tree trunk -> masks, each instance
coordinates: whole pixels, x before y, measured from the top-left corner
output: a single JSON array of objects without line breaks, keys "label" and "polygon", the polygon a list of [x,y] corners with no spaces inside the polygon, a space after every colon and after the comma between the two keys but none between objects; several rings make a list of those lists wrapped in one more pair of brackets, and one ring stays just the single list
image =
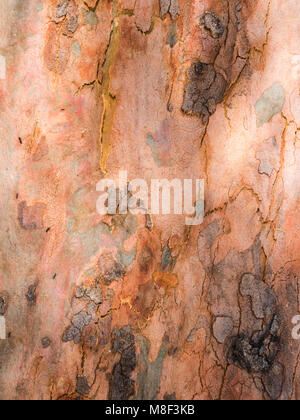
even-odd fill
[{"label": "tree trunk", "polygon": [[[0,271],[0,399],[71,399],[242,399],[299,399],[299,342],[292,321],[299,311],[300,230],[298,221],[300,188],[299,95],[299,1],[293,0],[28,0],[3,0],[0,4],[0,109],[1,173],[0,226],[1,238]],[[205,216],[202,225],[187,227],[185,215],[116,214],[100,216],[96,207],[100,194],[96,187],[101,179],[118,179],[120,171],[128,171],[128,180],[177,179],[205,179]]]}]

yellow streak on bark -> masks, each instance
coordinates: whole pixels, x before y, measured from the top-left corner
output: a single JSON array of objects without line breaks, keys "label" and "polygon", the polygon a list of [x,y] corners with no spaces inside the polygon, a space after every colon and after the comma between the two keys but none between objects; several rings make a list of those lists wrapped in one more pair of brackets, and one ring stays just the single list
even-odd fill
[{"label": "yellow streak on bark", "polygon": [[107,173],[106,167],[111,148],[111,136],[113,125],[114,116],[116,108],[116,98],[112,96],[110,92],[111,78],[110,72],[113,65],[114,64],[119,43],[119,34],[118,23],[115,18],[112,24],[112,28],[109,45],[107,51],[105,61],[103,65],[102,91],[103,111],[100,126],[100,146],[101,150],[100,167],[103,173]]}]

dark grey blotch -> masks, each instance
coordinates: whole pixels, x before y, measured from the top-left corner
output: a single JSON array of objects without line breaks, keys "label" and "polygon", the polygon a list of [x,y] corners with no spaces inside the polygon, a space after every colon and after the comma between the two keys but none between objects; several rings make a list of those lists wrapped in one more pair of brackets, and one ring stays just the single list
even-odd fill
[{"label": "dark grey blotch", "polygon": [[81,340],[81,331],[77,328],[73,326],[69,326],[65,331],[62,337],[62,341],[65,343],[69,342],[74,341],[75,344],[79,344]]},{"label": "dark grey blotch", "polygon": [[6,311],[6,303],[4,298],[2,297],[0,297],[0,315],[4,315]]},{"label": "dark grey blotch", "polygon": [[188,71],[187,75],[188,77],[188,82],[185,88],[184,99],[182,110],[186,114],[199,116],[202,119],[203,123],[207,123],[210,115],[214,114],[216,110],[216,106],[223,101],[227,86],[227,82],[222,74],[216,71],[213,64],[207,64],[196,60]]},{"label": "dark grey blotch", "polygon": [[84,376],[78,376],[77,379],[76,392],[81,395],[88,395],[90,391],[90,387],[88,383],[87,378]]},{"label": "dark grey blotch", "polygon": [[34,285],[30,285],[26,294],[26,298],[28,302],[28,303],[33,304],[37,303],[36,302],[36,286]]},{"label": "dark grey blotch", "polygon": [[228,355],[228,361],[234,364],[242,369],[247,371],[250,373],[266,373],[270,372],[274,365],[281,348],[280,343],[280,337],[279,333],[280,323],[278,316],[274,315],[271,320],[262,331],[256,332],[251,336],[245,334],[241,334],[232,338],[230,343]]},{"label": "dark grey blotch", "polygon": [[44,349],[46,349],[51,345],[51,341],[49,337],[46,337],[42,338],[41,342]]}]

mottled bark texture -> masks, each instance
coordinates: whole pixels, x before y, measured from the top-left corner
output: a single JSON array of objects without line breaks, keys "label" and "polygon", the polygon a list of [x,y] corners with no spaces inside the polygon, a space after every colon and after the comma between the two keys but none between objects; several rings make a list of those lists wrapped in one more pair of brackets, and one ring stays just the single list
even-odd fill
[{"label": "mottled bark texture", "polygon": [[[0,139],[1,143],[0,208],[0,315],[6,319],[6,339],[0,339],[0,399],[9,399],[261,399],[299,399],[299,342],[291,338],[292,318],[299,310],[300,231],[299,227],[300,161],[299,30],[300,4],[298,0],[4,0],[0,2]],[[96,183],[104,177],[117,178],[120,170],[127,170],[130,178],[205,179],[205,222],[200,226],[186,227],[184,216],[98,216]]]}]

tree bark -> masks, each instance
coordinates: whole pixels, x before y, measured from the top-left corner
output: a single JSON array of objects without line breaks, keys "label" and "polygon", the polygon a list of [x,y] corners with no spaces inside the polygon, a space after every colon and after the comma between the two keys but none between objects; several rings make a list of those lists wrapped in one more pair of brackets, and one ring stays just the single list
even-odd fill
[{"label": "tree bark", "polygon": [[[0,135],[1,146],[0,253],[0,319],[7,329],[0,340],[0,399],[23,400],[92,399],[193,399],[198,400],[299,399],[299,342],[292,336],[294,316],[299,312],[300,231],[298,218],[300,186],[299,107],[299,25],[300,3],[296,0],[25,0],[3,0],[0,4]],[[101,179],[118,179],[120,171],[128,171],[128,179],[142,178],[150,184],[152,179],[205,179],[205,218],[200,226],[186,226],[184,215],[99,215],[96,206],[99,195],[95,187]]]}]

